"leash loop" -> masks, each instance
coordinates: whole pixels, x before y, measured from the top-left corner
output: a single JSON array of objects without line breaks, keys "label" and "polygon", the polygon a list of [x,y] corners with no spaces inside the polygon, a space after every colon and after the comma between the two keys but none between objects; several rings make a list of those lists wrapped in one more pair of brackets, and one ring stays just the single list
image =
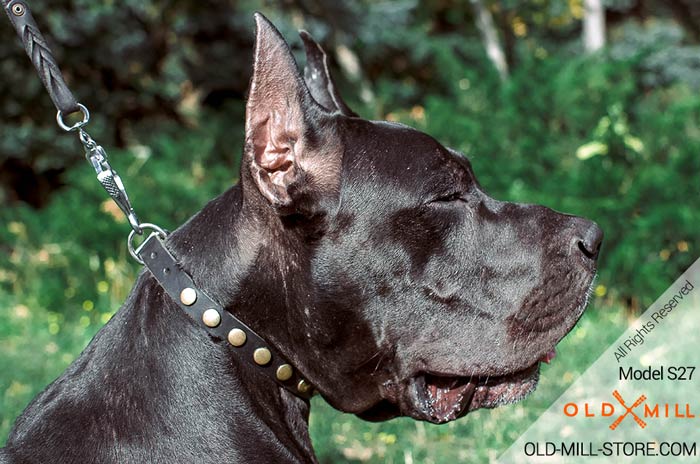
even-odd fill
[{"label": "leash loop", "polygon": [[8,17],[22,42],[26,52],[34,65],[53,103],[58,110],[65,114],[81,111],[80,106],[65,82],[54,57],[45,39],[39,29],[25,0],[1,0]]}]

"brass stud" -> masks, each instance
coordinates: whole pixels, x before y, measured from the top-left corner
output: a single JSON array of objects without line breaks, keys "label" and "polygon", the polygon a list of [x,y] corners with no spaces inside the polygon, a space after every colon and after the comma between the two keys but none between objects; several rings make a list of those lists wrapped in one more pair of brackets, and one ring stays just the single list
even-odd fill
[{"label": "brass stud", "polygon": [[303,379],[301,379],[297,384],[297,389],[299,392],[304,394],[309,392],[312,388],[312,386],[310,383]]},{"label": "brass stud", "polygon": [[221,320],[221,316],[216,309],[211,308],[206,310],[202,315],[202,319],[205,325],[212,328],[216,327],[220,324]]},{"label": "brass stud", "polygon": [[185,306],[190,306],[196,302],[197,298],[197,293],[193,288],[187,287],[182,290],[180,294],[180,300]]},{"label": "brass stud", "polygon": [[246,341],[247,337],[245,332],[239,328],[235,328],[230,330],[228,334],[228,340],[231,345],[238,347],[242,346]]},{"label": "brass stud", "polygon": [[293,373],[293,369],[291,365],[287,364],[282,364],[277,368],[276,372],[276,376],[278,380],[283,381],[289,380],[292,377]]},{"label": "brass stud", "polygon": [[266,348],[257,348],[253,354],[253,358],[256,364],[263,366],[270,362],[272,356],[270,351]]}]

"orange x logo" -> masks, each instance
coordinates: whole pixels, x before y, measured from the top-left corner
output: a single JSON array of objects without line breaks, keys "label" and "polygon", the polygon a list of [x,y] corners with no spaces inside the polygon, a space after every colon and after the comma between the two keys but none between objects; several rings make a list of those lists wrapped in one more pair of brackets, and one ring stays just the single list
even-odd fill
[{"label": "orange x logo", "polygon": [[614,389],[613,395],[618,401],[625,409],[625,413],[619,416],[609,427],[611,430],[615,430],[618,426],[627,416],[631,414],[638,425],[643,429],[648,425],[632,410],[637,407],[643,403],[648,398],[644,395],[641,395],[629,408],[625,403],[622,397],[618,391]]}]

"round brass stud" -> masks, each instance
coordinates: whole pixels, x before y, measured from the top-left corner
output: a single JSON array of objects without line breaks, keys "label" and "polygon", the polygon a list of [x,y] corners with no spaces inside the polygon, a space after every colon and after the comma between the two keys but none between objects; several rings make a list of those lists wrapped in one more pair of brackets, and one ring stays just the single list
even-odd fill
[{"label": "round brass stud", "polygon": [[180,294],[180,300],[185,306],[190,306],[196,302],[197,298],[197,293],[193,288],[187,287],[182,290]]},{"label": "round brass stud", "polygon": [[289,380],[292,377],[293,373],[293,369],[291,365],[287,364],[282,364],[277,368],[276,372],[276,376],[278,380],[283,381]]},{"label": "round brass stud", "polygon": [[312,385],[310,383],[303,379],[301,379],[297,384],[297,390],[301,393],[307,393],[312,389]]},{"label": "round brass stud", "polygon": [[253,358],[256,364],[263,366],[269,363],[271,359],[271,352],[266,348],[257,348],[253,354]]},{"label": "round brass stud", "polygon": [[238,347],[242,346],[246,341],[247,337],[245,332],[243,330],[237,328],[231,329],[228,334],[228,340],[231,345]]},{"label": "round brass stud", "polygon": [[212,308],[213,309],[208,309],[202,314],[202,319],[205,325],[212,328],[216,327],[220,324],[221,320],[221,315],[217,310]]}]

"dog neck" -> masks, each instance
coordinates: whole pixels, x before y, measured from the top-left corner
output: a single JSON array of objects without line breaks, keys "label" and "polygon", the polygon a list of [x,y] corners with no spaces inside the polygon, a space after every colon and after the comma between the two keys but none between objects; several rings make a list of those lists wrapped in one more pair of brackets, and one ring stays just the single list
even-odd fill
[{"label": "dog neck", "polygon": [[[214,341],[177,306],[148,272],[144,270],[124,305],[62,376],[42,393],[18,420],[7,446],[31,462],[56,462],[57,450],[63,450],[61,462],[179,462],[185,455],[190,462],[315,462],[308,432],[309,404],[278,386],[274,381],[241,360],[225,342]],[[245,277],[258,252],[253,245],[240,246],[240,190],[234,188],[211,203],[167,240],[169,247],[200,288],[228,309],[237,301],[252,301],[253,296],[245,295]],[[253,308],[240,307],[244,313],[253,314]]]},{"label": "dog neck", "polygon": [[[185,271],[190,274],[198,288],[247,323],[263,337],[283,351],[287,351],[286,346],[276,346],[286,335],[278,330],[286,324],[265,324],[271,318],[282,319],[288,308],[283,305],[266,305],[264,294],[269,297],[278,293],[280,289],[270,287],[280,279],[288,279],[279,263],[270,264],[275,269],[262,272],[268,279],[261,277],[260,263],[270,260],[261,257],[272,235],[276,234],[274,223],[260,224],[259,216],[245,210],[241,187],[236,186],[209,203],[196,215],[169,237],[167,244]],[[176,312],[182,319],[178,325],[192,327],[191,335],[182,341],[200,359],[192,361],[199,375],[206,378],[204,396],[211,395],[214,389],[222,390],[210,413],[228,416],[227,430],[234,430],[233,447],[243,457],[251,457],[260,462],[315,462],[308,432],[309,404],[280,387],[255,367],[244,362],[226,342],[215,342],[199,328],[174,304],[169,304],[166,313]],[[171,303],[167,295],[162,294],[161,298]],[[278,296],[274,298],[277,303],[283,299]],[[249,217],[257,217],[257,221],[250,221]],[[251,280],[257,282],[258,286],[251,285]],[[264,429],[263,436],[256,435]],[[217,407],[226,409],[216,412]],[[279,272],[277,278],[270,276]]]}]

